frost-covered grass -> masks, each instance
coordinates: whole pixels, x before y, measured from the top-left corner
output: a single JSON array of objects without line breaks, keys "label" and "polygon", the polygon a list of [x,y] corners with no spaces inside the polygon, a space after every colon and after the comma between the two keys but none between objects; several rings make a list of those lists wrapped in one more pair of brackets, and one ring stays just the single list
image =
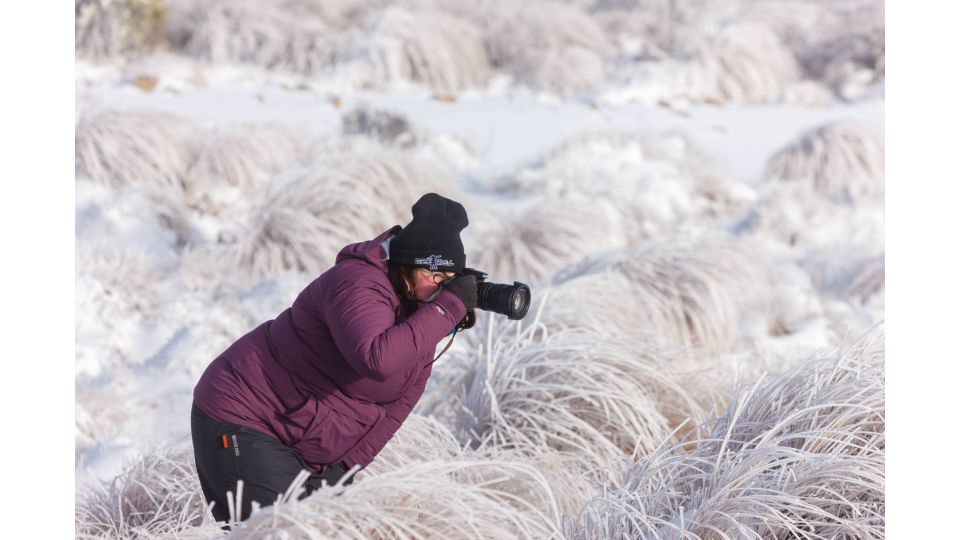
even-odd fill
[{"label": "frost-covered grass", "polygon": [[[795,83],[808,78],[826,93],[853,100],[884,77],[884,24],[882,3],[858,0],[825,3],[814,0],[799,0],[770,3],[701,1],[577,2],[546,0],[519,3],[495,0],[369,2],[289,0],[279,2],[172,0],[77,1],[77,55],[99,61],[140,56],[164,49],[215,64],[226,62],[251,64],[276,71],[309,76],[336,74],[357,87],[386,88],[398,82],[417,82],[444,93],[485,86],[503,74],[518,84],[563,95],[580,95],[628,81],[646,86],[642,99],[755,102],[797,101]],[[650,78],[666,84],[666,91],[650,91]]]},{"label": "frost-covered grass", "polygon": [[760,381],[733,399],[725,413],[711,422],[709,436],[665,445],[634,463],[628,464],[620,479],[611,483],[586,504],[577,519],[569,524],[566,535],[573,538],[643,537],[752,538],[791,537],[818,538],[884,538],[885,405],[884,400],[883,350],[862,342],[839,354],[818,359],[772,379]]},{"label": "frost-covered grass", "polygon": [[125,112],[108,110],[103,112],[87,114],[78,121],[75,134],[77,174],[115,187],[132,184],[149,184],[175,189],[184,189],[184,177],[196,146],[190,138],[193,134],[193,127],[189,122],[171,115],[149,111],[131,111]]},{"label": "frost-covered grass", "polygon": [[[281,1],[77,1],[76,238],[76,531],[79,538],[393,538],[755,538],[876,538],[884,536],[883,349],[871,337],[884,319],[884,127],[866,116],[883,104],[883,7],[878,1],[577,0],[537,2],[409,0]],[[226,534],[203,506],[188,435],[192,387],[207,364],[239,336],[285,309],[305,285],[330,266],[340,248],[408,222],[413,201],[430,190],[464,203],[471,221],[463,236],[469,265],[489,272],[491,282],[531,284],[535,304],[521,323],[485,312],[433,367],[433,376],[417,408],[375,461],[348,486],[334,486],[301,500],[291,495]],[[157,77],[156,88],[130,85],[139,74]]]},{"label": "frost-covered grass", "polygon": [[408,463],[350,486],[320,490],[302,501],[276,505],[248,519],[238,532],[237,537],[255,538],[265,535],[300,535],[309,533],[326,538],[470,538],[545,537],[558,534],[560,512],[555,500],[554,489],[543,473],[532,465],[507,458],[488,459],[459,456],[437,462],[423,461]]},{"label": "frost-covered grass", "polygon": [[142,54],[162,44],[167,12],[166,3],[162,0],[75,0],[75,38],[77,54],[95,58],[104,59],[124,54]]},{"label": "frost-covered grass", "polygon": [[219,532],[219,525],[209,516],[197,476],[191,447],[163,447],[133,465],[109,484],[80,494],[76,507],[76,538],[209,538]]},{"label": "frost-covered grass", "polygon": [[485,52],[482,33],[470,20],[439,11],[427,10],[410,11],[399,7],[389,7],[372,24],[371,37],[364,54],[373,72],[372,79],[378,84],[387,85],[396,81],[411,81],[421,83],[440,92],[452,93],[482,83],[489,77],[490,63]]},{"label": "frost-covered grass", "polygon": [[536,321],[521,331],[488,318],[476,332],[464,336],[465,352],[450,359],[453,373],[443,379],[442,403],[435,403],[432,413],[448,419],[459,440],[473,448],[488,449],[516,449],[528,455],[557,451],[579,456],[578,469],[594,475],[609,468],[618,457],[635,451],[648,452],[680,419],[704,418],[708,395],[692,392],[685,373],[671,368],[670,358],[656,349],[643,350],[615,335],[597,331],[569,330],[553,333]]},{"label": "frost-covered grass", "polygon": [[[379,459],[350,486],[333,486],[298,501],[296,481],[284,501],[258,512],[232,533],[238,538],[315,534],[327,537],[499,538],[521,536],[561,536],[577,538],[640,537],[764,538],[781,536],[883,538],[885,419],[882,347],[876,339],[866,339],[836,353],[820,356],[783,374],[742,387],[723,413],[692,430],[683,421],[670,432],[659,432],[661,443],[649,448],[640,440],[632,452],[613,452],[615,462],[590,470],[597,448],[569,448],[569,442],[592,443],[590,434],[607,429],[612,436],[629,432],[630,419],[621,416],[625,409],[652,410],[670,400],[662,393],[658,404],[618,398],[618,377],[656,378],[658,368],[619,370],[602,361],[580,375],[584,384],[550,383],[546,374],[575,368],[526,362],[499,368],[486,361],[486,381],[474,386],[496,393],[482,408],[492,407],[484,442],[463,443],[440,421],[414,414]],[[202,504],[189,450],[160,449],[131,467],[108,487],[82,495],[77,504],[77,537],[209,537],[216,532]],[[588,387],[596,374],[608,376],[609,395],[587,395],[575,387]],[[469,390],[462,404],[469,409],[479,405]],[[609,406],[612,412],[590,417],[590,413]],[[607,476],[620,466],[619,476]]]},{"label": "frost-covered grass", "polygon": [[310,141],[306,131],[290,129],[283,125],[248,125],[222,129],[210,134],[199,146],[199,150],[187,173],[189,177],[188,196],[191,203],[209,213],[215,213],[231,205],[230,196],[237,197],[265,186],[274,175],[301,164],[306,156],[305,151]]},{"label": "frost-covered grass", "polygon": [[293,0],[265,4],[249,0],[200,2],[188,0],[173,0],[165,32],[171,46],[185,54],[211,63],[240,62],[255,64],[266,68],[312,75],[349,58],[354,39],[352,32],[339,31],[336,26],[335,8],[348,2],[316,2]]},{"label": "frost-covered grass", "polygon": [[607,273],[619,273],[625,277],[625,286],[619,293],[621,300],[616,316],[623,322],[617,326],[622,333],[629,333],[631,327],[659,337],[657,341],[664,344],[679,344],[721,351],[732,350],[743,338],[745,329],[741,327],[755,317],[762,321],[771,320],[770,293],[773,281],[770,267],[749,248],[722,238],[708,238],[696,241],[678,237],[638,245],[632,249],[612,252],[587,259],[563,272],[556,281],[560,284],[575,280],[589,280]]},{"label": "frost-covered grass", "polygon": [[308,166],[290,170],[271,182],[250,214],[242,229],[236,233],[236,243],[231,247],[233,264],[254,277],[264,277],[289,269],[317,274],[330,265],[341,248],[362,238],[371,238],[405,219],[409,211],[407,201],[414,200],[421,194],[431,191],[449,195],[454,192],[438,169],[411,156],[361,140],[346,140],[324,150]]},{"label": "frost-covered grass", "polygon": [[884,188],[884,156],[885,150],[884,131],[880,127],[859,122],[842,121],[826,125],[804,134],[801,138],[775,154],[768,163],[767,177],[775,181],[808,183],[814,192],[841,202],[882,199]]}]

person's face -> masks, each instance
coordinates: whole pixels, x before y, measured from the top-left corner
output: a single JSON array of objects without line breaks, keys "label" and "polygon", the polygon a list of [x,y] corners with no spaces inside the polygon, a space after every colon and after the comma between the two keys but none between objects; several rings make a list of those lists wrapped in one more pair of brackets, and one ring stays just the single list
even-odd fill
[{"label": "person's face", "polygon": [[437,291],[442,283],[456,275],[452,272],[433,272],[424,268],[418,268],[414,273],[414,294],[417,300],[424,301]]}]

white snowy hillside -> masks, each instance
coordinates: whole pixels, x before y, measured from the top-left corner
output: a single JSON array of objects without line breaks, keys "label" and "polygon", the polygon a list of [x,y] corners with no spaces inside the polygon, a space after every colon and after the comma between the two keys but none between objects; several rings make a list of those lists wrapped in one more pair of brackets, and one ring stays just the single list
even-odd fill
[{"label": "white snowy hillside", "polygon": [[530,284],[535,302],[520,323],[485,312],[441,359],[413,415],[355,483],[268,507],[228,534],[236,538],[884,538],[885,530],[884,273],[884,9],[882,0],[282,0],[76,0],[76,534],[78,538],[210,538],[225,535],[206,508],[195,471],[189,419],[193,388],[206,366],[234,340],[287,308],[302,288],[330,266],[340,248],[410,221],[410,206],[424,193],[435,192],[464,203],[471,223],[463,233],[468,265],[488,272],[493,282]]}]

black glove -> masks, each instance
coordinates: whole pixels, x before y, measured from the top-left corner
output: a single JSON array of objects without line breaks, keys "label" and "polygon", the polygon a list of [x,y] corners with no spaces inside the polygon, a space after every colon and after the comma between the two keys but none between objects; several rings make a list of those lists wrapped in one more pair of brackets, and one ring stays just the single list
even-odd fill
[{"label": "black glove", "polygon": [[472,275],[463,275],[451,279],[443,284],[444,289],[456,295],[464,304],[468,310],[475,309],[478,301],[477,292],[477,286],[476,277]]}]

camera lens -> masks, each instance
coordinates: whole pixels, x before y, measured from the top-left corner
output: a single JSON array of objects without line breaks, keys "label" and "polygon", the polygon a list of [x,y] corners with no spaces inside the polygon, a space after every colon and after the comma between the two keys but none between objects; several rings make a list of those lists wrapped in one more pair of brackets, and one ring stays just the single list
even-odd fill
[{"label": "camera lens", "polygon": [[530,289],[525,285],[515,281],[514,288],[514,292],[511,298],[511,312],[507,314],[509,319],[518,320],[524,318],[529,308],[530,302]]},{"label": "camera lens", "polygon": [[518,281],[512,285],[489,283],[478,283],[478,302],[477,307],[484,310],[491,311],[505,315],[512,320],[520,320],[525,316],[529,308],[530,300],[530,290],[528,286]]}]

